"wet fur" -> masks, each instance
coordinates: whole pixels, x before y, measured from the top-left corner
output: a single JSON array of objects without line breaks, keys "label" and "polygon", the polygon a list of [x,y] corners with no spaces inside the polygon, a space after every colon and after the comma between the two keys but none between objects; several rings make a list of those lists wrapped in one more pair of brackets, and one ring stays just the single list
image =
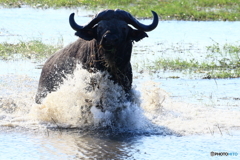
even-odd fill
[{"label": "wet fur", "polygon": [[73,72],[76,67],[77,63],[81,63],[84,69],[86,69],[90,72],[103,71],[108,71],[111,76],[112,80],[122,86],[127,93],[131,89],[132,79],[132,70],[130,62],[132,47],[132,41],[130,40],[122,45],[115,49],[105,50],[95,39],[88,41],[79,38],[78,40],[62,49],[58,51],[48,59],[43,67],[41,75],[39,82],[38,91],[36,97],[36,102],[41,103],[42,99],[46,97],[48,93],[51,93],[52,91],[56,91],[63,82],[63,78],[66,78],[66,74],[73,74]]}]

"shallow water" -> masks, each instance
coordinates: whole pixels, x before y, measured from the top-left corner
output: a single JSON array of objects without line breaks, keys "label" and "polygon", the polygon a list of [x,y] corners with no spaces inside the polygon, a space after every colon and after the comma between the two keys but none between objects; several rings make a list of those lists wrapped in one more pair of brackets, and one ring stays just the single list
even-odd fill
[{"label": "shallow water", "polygon": [[[76,21],[80,24],[84,24],[88,22],[91,18],[97,11],[93,12],[78,8],[74,9],[37,9],[29,8],[9,9],[1,8],[0,11],[1,18],[0,31],[0,41],[10,41],[16,42],[20,40],[24,41],[31,39],[39,39],[45,42],[56,43],[63,38],[65,45],[75,40],[74,37],[74,32],[71,28],[68,22],[69,15],[73,12],[77,13],[76,14]],[[148,32],[149,38],[142,40],[142,43],[135,43],[140,46],[152,44],[170,43],[170,45],[174,43],[190,43],[193,45],[208,45],[213,42],[212,39],[219,43],[224,43],[226,42],[231,43],[236,42],[240,40],[239,36],[240,32],[237,28],[240,28],[240,22],[229,22],[213,21],[205,22],[183,21],[160,21],[159,26],[152,32]],[[147,20],[141,20],[142,23],[149,24],[151,23],[151,20],[145,19]]]},{"label": "shallow water", "polygon": [[[179,79],[173,79],[163,78],[166,73],[151,75],[144,73],[140,74],[134,69],[134,77],[133,102],[127,102],[120,88],[109,81],[98,79],[100,73],[94,74],[89,74],[79,66],[75,73],[75,77],[71,77],[58,91],[48,96],[42,105],[35,104],[34,99],[41,70],[37,68],[38,63],[18,60],[19,61],[0,61],[0,159],[77,159],[81,158],[126,159],[199,159],[220,158],[210,156],[210,151],[221,152],[235,152],[240,153],[239,139],[240,107],[239,95],[240,79],[224,79],[208,80],[183,78]],[[139,58],[155,59],[156,54],[163,56],[182,56],[180,52],[167,51],[169,47],[174,46],[184,49],[191,48],[190,54],[200,53],[195,57],[203,54],[204,46],[214,43],[210,38],[219,43],[234,43],[240,40],[238,36],[240,24],[239,22],[194,22],[172,21],[162,21],[157,29],[149,34],[149,38],[136,43],[132,59],[133,63],[138,63]],[[68,44],[76,39],[68,23],[69,13],[78,11],[76,19],[84,23],[89,21],[91,13],[79,9],[41,10],[27,8],[15,9],[6,9],[0,8],[0,15],[1,20],[0,29],[0,41],[15,42],[33,39],[40,39],[46,43],[58,43],[61,38],[64,44]],[[84,92],[90,77],[95,77],[101,85],[100,89],[95,92]],[[93,99],[93,105],[98,103],[102,95],[106,96],[105,103],[105,114],[95,107],[90,108],[85,99]],[[125,106],[123,110],[117,111],[119,106]],[[150,20],[142,20],[142,22],[148,24]],[[228,156],[223,158],[233,159],[237,158]]]},{"label": "shallow water", "polygon": [[[1,159],[17,159],[20,157],[23,159],[51,159],[55,158],[60,159],[84,159],[82,158],[93,159],[174,159],[178,158],[182,159],[219,159],[219,157],[211,157],[209,153],[213,151],[234,152],[239,147],[235,141],[239,140],[239,136],[227,136],[223,137],[219,136],[194,136],[186,137],[164,136],[158,136],[156,135],[152,136],[120,137],[122,136],[114,137],[103,137],[83,135],[76,133],[67,132],[67,133],[43,135],[39,136],[39,135],[15,133],[0,134],[1,145],[5,146],[5,149],[1,155]],[[235,159],[239,156],[229,156],[221,158],[225,159]],[[156,142],[158,142],[158,147],[155,146]]]}]

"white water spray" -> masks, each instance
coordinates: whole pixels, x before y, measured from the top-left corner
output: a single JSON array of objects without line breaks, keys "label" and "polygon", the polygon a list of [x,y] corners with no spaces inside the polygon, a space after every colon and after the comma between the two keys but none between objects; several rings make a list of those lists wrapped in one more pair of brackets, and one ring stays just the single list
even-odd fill
[{"label": "white water spray", "polygon": [[111,127],[130,130],[143,129],[150,125],[150,121],[146,119],[140,106],[140,95],[134,90],[132,90],[130,101],[128,97],[129,97],[121,87],[109,79],[109,74],[105,72],[90,73],[78,66],[73,75],[68,77],[64,82],[64,83],[57,91],[50,94],[44,99],[41,105],[35,105],[31,111],[30,115],[40,121],[52,123],[57,123],[58,126],[67,127],[83,127],[87,126],[100,127]]},{"label": "white water spray", "polygon": [[[82,128],[86,127],[95,128],[100,128],[109,127],[115,129],[136,131],[157,132],[164,135],[174,133],[183,135],[202,134],[209,134],[220,133],[231,134],[231,130],[238,130],[240,122],[240,110],[222,109],[205,106],[201,106],[180,102],[175,102],[171,96],[160,88],[161,84],[151,81],[143,82],[142,80],[132,91],[130,100],[120,86],[116,85],[110,80],[108,73],[90,73],[78,66],[73,75],[69,76],[61,87],[55,92],[53,92],[46,97],[40,105],[34,103],[34,90],[37,86],[32,85],[27,93],[26,88],[20,92],[19,90],[14,93],[2,96],[0,99],[0,126],[13,127],[23,127],[30,130],[43,129],[48,126],[70,128]],[[18,85],[23,84],[26,79],[22,81],[19,77]]]}]

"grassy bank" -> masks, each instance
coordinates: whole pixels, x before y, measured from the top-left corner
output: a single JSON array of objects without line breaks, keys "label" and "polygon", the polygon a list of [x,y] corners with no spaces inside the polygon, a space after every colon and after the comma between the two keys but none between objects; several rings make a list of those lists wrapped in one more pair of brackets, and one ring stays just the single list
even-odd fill
[{"label": "grassy bank", "polygon": [[[143,67],[143,70],[147,70],[151,73],[159,73],[160,75],[164,72],[183,72],[189,75],[200,75],[201,78],[236,78],[240,77],[240,45],[234,45],[230,44],[220,45],[217,43],[206,47],[207,52],[203,62],[193,57],[186,60],[179,58],[160,58],[148,64],[143,65],[139,62],[139,66]],[[15,60],[20,58],[22,59],[45,60],[51,55],[64,46],[60,43],[57,45],[49,45],[45,44],[37,40],[33,40],[28,42],[20,42],[16,44],[6,43],[0,43],[0,60]],[[172,78],[179,78],[177,77],[169,77]],[[138,69],[137,67],[134,68]]]},{"label": "grassy bank", "polygon": [[[178,58],[174,59],[163,59],[161,58],[152,62],[151,61],[151,65],[147,65],[146,67],[149,71],[154,73],[159,72],[166,71],[183,72],[187,74],[197,74],[202,76],[199,76],[205,79],[218,78],[239,78],[240,76],[240,45],[236,45],[226,44],[222,46],[221,46],[217,43],[214,44],[206,47],[208,53],[206,55],[203,59],[204,59],[204,61],[200,61],[195,59],[194,57],[187,60],[182,59]],[[176,78],[178,77],[173,77]]]},{"label": "grassy bank", "polygon": [[150,10],[156,11],[162,19],[167,20],[173,20],[171,19],[180,20],[224,20],[235,21],[240,20],[240,5],[239,0],[151,0],[153,1],[145,0],[91,0],[51,0],[53,1],[45,0],[34,1],[32,0],[0,0],[0,4],[7,7],[20,7],[23,5],[29,5],[33,7],[42,8],[55,7],[53,8],[64,7],[85,7],[99,11],[106,8],[113,9],[117,8],[126,10],[133,14],[134,16],[146,18],[147,17],[152,17]]},{"label": "grassy bank", "polygon": [[56,45],[58,46],[51,45],[47,45],[37,40],[31,40],[33,41],[25,42],[20,42],[16,44],[6,43],[0,43],[0,60],[5,60],[22,59],[28,59],[41,60],[45,59],[54,53],[61,48],[62,48],[62,45]]}]

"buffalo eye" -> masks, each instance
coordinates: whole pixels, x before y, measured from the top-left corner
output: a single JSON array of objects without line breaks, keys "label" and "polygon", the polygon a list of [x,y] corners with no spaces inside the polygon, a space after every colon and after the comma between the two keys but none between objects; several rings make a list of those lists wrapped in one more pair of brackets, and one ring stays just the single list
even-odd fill
[{"label": "buffalo eye", "polygon": [[104,28],[102,26],[98,26],[98,31],[100,31]]},{"label": "buffalo eye", "polygon": [[123,32],[127,32],[127,27],[123,27],[122,30]]},{"label": "buffalo eye", "polygon": [[101,34],[102,30],[103,32],[103,27],[101,26],[97,26],[97,33],[100,34]]}]

